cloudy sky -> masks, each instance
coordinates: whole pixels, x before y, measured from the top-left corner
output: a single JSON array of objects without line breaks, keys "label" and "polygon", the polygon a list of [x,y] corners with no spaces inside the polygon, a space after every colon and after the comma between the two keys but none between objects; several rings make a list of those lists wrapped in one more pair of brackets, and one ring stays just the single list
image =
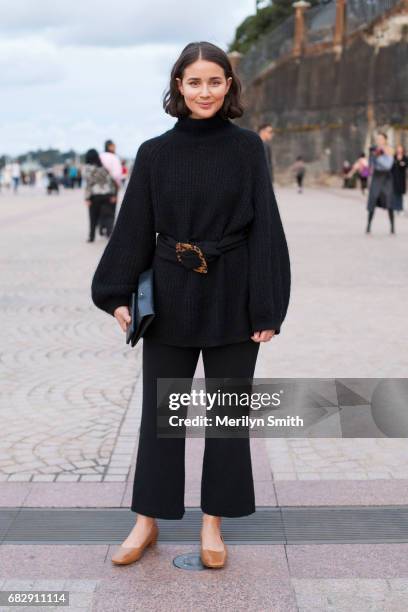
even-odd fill
[{"label": "cloudy sky", "polygon": [[247,16],[254,12],[255,0],[207,0],[203,2],[159,0],[75,0],[68,2],[61,0],[0,0],[0,153],[14,155],[38,148],[54,147],[64,150],[72,147],[82,152],[93,145],[100,150],[104,140],[109,137],[117,141],[120,155],[132,157],[143,140],[163,132],[174,124],[175,119],[165,114],[162,107],[163,94],[167,87],[171,67],[184,46],[190,41],[207,40],[225,49],[233,38],[236,26]]}]

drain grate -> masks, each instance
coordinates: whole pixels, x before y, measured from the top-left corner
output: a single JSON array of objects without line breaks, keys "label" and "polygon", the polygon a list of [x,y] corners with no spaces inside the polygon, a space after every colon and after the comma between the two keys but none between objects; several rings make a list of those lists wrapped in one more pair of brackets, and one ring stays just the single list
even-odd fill
[{"label": "drain grate", "polygon": [[[234,544],[377,543],[394,543],[408,542],[408,506],[349,506],[329,507],[258,507],[256,513],[248,516],[235,518],[222,518],[223,534],[226,542]],[[61,508],[10,508],[0,510],[0,544],[117,544],[124,540],[134,523],[136,515],[128,509],[106,508],[71,509]],[[187,508],[182,520],[158,520],[160,530],[159,543],[198,543],[202,513],[200,508]]]}]

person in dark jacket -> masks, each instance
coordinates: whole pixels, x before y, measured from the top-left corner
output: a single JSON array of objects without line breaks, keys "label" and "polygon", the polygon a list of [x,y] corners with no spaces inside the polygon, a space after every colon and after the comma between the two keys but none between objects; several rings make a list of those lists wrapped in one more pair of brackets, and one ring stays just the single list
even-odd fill
[{"label": "person in dark jacket", "polygon": [[[130,322],[129,299],[143,270],[153,268],[155,317],[143,336],[143,400],[139,442],[131,508],[137,515],[136,525],[112,558],[112,563],[123,565],[137,561],[147,546],[158,539],[158,529],[155,519],[181,519],[184,514],[184,437],[172,432],[166,437],[158,436],[157,420],[164,401],[158,401],[158,382],[163,378],[171,380],[178,393],[189,393],[201,350],[208,388],[213,389],[217,379],[222,393],[227,380],[243,379],[243,387],[250,390],[260,343],[269,341],[279,334],[288,309],[291,281],[288,247],[272,185],[262,140],[256,132],[234,124],[230,119],[242,116],[241,85],[224,50],[208,42],[187,44],[172,69],[169,88],[163,100],[165,112],[178,119],[172,128],[140,144],[113,232],[95,271],[91,288],[92,300],[97,307],[114,316],[125,333]],[[201,560],[206,567],[223,567],[228,553],[220,531],[222,517],[246,516],[256,511],[248,430],[244,427],[242,436],[218,436],[207,426],[201,485],[201,508],[203,512],[201,535]],[[243,407],[233,405],[237,415]]]},{"label": "person in dark jacket", "polygon": [[406,192],[406,174],[408,163],[408,157],[403,146],[398,145],[394,157],[394,163],[392,167],[393,187],[393,209],[400,212],[403,210],[403,197]]},{"label": "person in dark jacket", "polygon": [[274,183],[274,176],[272,155],[271,146],[271,142],[274,136],[273,127],[270,123],[262,123],[258,128],[258,133],[263,143],[269,169],[270,169],[271,182]]},{"label": "person in dark jacket", "polygon": [[293,173],[297,184],[298,189],[298,193],[303,193],[303,183],[306,171],[306,166],[302,156],[297,156],[296,160],[291,167]]},{"label": "person in dark jacket", "polygon": [[371,169],[371,180],[367,205],[368,217],[366,231],[368,235],[371,231],[371,225],[376,207],[387,209],[390,221],[390,228],[391,234],[395,233],[394,221],[393,180],[391,169],[394,163],[394,155],[393,150],[388,144],[388,140],[385,133],[379,132],[376,138],[376,145],[370,148],[369,164]]},{"label": "person in dark jacket", "polygon": [[59,188],[58,181],[53,171],[48,171],[47,174],[48,181],[47,190],[47,194],[49,195],[54,191],[58,193],[59,193]]}]

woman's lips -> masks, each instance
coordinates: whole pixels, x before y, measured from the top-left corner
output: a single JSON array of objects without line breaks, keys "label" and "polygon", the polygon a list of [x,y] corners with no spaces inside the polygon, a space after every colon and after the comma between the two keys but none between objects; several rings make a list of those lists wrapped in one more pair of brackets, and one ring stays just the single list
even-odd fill
[{"label": "woman's lips", "polygon": [[210,107],[213,104],[211,103],[199,103],[200,106],[206,108]]}]

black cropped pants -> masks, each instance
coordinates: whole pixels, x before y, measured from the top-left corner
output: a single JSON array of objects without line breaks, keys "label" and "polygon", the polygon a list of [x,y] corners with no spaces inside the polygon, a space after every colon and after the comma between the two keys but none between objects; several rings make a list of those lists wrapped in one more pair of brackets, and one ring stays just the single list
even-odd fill
[{"label": "black cropped pants", "polygon": [[96,228],[100,219],[102,207],[109,201],[110,195],[94,195],[89,198],[91,203],[89,207],[89,238],[94,241],[95,235]]},{"label": "black cropped pants", "polygon": [[[260,344],[252,340],[214,347],[181,347],[162,344],[144,337],[143,342],[143,397],[141,422],[131,510],[144,515],[164,519],[180,519],[184,516],[185,466],[185,437],[162,438],[157,436],[157,378],[183,378],[192,381],[201,349],[206,378],[244,378],[252,382]],[[204,513],[217,516],[236,517],[248,515],[255,512],[255,499],[249,437],[206,437],[202,469],[201,492],[201,508]],[[192,383],[183,390],[189,394]]]}]

